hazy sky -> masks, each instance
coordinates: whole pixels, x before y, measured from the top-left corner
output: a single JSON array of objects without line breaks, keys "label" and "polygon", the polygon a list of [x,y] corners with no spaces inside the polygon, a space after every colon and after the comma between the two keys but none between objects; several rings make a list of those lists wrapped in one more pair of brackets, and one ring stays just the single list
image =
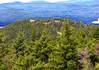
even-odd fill
[{"label": "hazy sky", "polygon": [[[87,0],[0,0],[0,3],[4,3],[13,2],[17,1],[24,2],[37,1],[44,1],[53,2],[66,1],[89,1]],[[88,0],[90,1],[92,0]]]}]

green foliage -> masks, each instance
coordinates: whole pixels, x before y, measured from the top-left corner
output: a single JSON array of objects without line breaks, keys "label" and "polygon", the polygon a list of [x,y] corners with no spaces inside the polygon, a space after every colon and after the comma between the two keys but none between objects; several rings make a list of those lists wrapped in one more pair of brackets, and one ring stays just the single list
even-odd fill
[{"label": "green foliage", "polygon": [[93,37],[94,35],[94,39],[95,37],[98,41],[99,39],[99,28],[97,28],[96,31],[95,30]]},{"label": "green foliage", "polygon": [[99,70],[99,63],[96,63],[95,68],[94,70]]},{"label": "green foliage", "polygon": [[68,19],[64,19],[62,20],[53,20],[43,21],[45,20],[39,21],[31,22],[27,20],[23,21],[19,21],[6,27],[2,29],[0,29],[0,70],[98,70],[99,62],[99,57],[97,54],[99,51],[99,50],[95,50],[96,44],[97,43],[99,43],[98,40],[98,33],[99,35],[98,28],[99,30],[98,26],[88,25],[72,22],[72,21]]},{"label": "green foliage", "polygon": [[67,66],[68,70],[76,70],[76,62],[72,60],[71,60],[67,62]]}]

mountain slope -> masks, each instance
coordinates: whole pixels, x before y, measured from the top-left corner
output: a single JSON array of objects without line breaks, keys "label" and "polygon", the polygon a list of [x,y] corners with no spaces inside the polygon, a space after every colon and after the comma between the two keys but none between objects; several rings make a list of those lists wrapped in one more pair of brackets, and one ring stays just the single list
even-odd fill
[{"label": "mountain slope", "polygon": [[4,28],[0,29],[0,69],[3,70],[43,70],[80,70],[84,69],[88,70],[93,69],[98,69],[97,65],[99,64],[99,53],[98,55],[99,49],[98,51],[99,45],[99,26],[85,25],[80,23],[76,23],[72,21],[69,19],[65,19],[61,20],[51,20],[43,21],[45,20],[38,21],[34,20],[30,21],[30,20],[19,21],[15,23],[11,24]]}]

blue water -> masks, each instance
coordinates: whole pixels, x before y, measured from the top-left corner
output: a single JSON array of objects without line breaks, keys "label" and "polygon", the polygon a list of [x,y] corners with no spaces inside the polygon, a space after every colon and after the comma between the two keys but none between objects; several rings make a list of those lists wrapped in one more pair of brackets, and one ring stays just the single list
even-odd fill
[{"label": "blue water", "polygon": [[55,3],[57,4],[53,3],[54,4],[48,3],[14,3],[0,4],[0,26],[5,26],[13,22],[26,19],[31,19],[29,18],[36,19],[51,19],[49,18],[53,19],[51,18],[58,19],[69,18],[75,21],[79,21],[77,22],[81,21],[87,24],[87,23],[91,23],[93,21],[98,19],[99,17],[99,5],[96,1],[96,3],[91,2],[89,3]]}]

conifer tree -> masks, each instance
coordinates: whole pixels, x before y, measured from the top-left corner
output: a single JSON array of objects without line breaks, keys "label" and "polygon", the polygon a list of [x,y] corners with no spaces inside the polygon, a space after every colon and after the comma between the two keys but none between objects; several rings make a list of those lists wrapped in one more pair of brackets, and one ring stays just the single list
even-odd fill
[{"label": "conifer tree", "polygon": [[41,37],[37,40],[34,42],[33,49],[33,56],[35,59],[34,70],[36,69],[39,70],[45,69],[44,65],[48,63],[49,55],[51,52],[51,47],[49,45],[50,40],[49,35],[47,30],[45,30],[41,32]]}]

